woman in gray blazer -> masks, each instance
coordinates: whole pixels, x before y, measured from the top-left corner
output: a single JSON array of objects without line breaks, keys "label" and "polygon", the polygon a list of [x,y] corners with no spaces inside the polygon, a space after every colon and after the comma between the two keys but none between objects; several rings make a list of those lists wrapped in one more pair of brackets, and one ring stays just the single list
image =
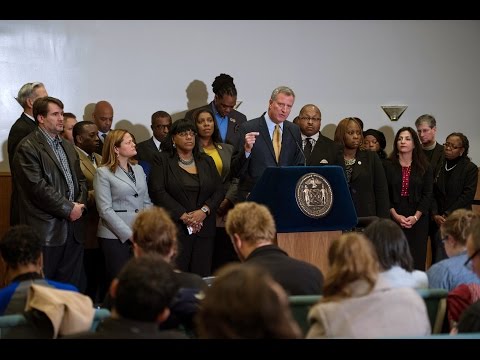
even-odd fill
[{"label": "woman in gray blazer", "polygon": [[106,271],[106,278],[108,285],[132,255],[132,224],[139,211],[152,205],[148,192],[145,174],[141,166],[132,159],[136,154],[136,145],[132,136],[127,130],[117,129],[109,132],[104,143],[102,165],[97,170],[94,179],[95,200],[100,219],[97,234],[100,246],[104,254]]}]

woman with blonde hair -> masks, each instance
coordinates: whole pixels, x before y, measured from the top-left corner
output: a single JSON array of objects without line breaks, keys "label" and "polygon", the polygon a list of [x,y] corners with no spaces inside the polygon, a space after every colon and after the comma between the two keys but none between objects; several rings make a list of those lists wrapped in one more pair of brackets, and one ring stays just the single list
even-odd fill
[{"label": "woman with blonde hair", "polygon": [[418,293],[412,288],[393,288],[379,279],[379,265],[373,245],[366,237],[358,233],[347,233],[334,241],[330,247],[328,256],[330,268],[324,283],[323,297],[318,304],[311,309],[308,316],[311,326],[307,334],[307,338],[326,338],[337,337],[360,338],[373,338],[393,336],[419,336],[431,334],[430,324],[425,303]]},{"label": "woman with blonde hair", "polygon": [[104,144],[102,158],[102,164],[98,167],[94,177],[95,200],[100,219],[99,221],[97,235],[99,239],[99,244],[104,254],[107,284],[109,284],[132,255],[132,225],[136,215],[139,211],[152,205],[148,192],[145,174],[142,167],[132,158],[136,155],[136,146],[132,135],[127,130],[117,129],[109,132]]}]

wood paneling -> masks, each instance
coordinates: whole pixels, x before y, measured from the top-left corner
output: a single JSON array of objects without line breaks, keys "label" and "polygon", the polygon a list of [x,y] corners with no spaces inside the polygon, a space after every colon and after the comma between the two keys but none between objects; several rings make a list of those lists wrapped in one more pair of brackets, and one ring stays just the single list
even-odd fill
[{"label": "wood paneling", "polygon": [[318,267],[325,276],[328,270],[328,251],[333,240],[341,236],[342,232],[340,231],[327,231],[323,232],[309,232],[287,233],[277,233],[277,242],[278,246],[288,253],[291,257],[308,262]]}]

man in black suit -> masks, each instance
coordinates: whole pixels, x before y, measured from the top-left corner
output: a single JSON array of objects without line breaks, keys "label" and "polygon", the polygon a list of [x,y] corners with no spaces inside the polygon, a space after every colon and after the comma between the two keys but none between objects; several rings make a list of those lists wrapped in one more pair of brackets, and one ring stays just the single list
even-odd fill
[{"label": "man in black suit", "polygon": [[[429,114],[425,114],[420,116],[416,119],[415,124],[422,145],[423,151],[427,158],[433,170],[433,179],[437,179],[444,161],[444,147],[436,141],[436,118]],[[438,228],[433,219],[430,219],[429,224],[429,235],[431,243],[432,263],[433,264],[447,257],[440,235],[437,232]],[[434,200],[432,195],[432,207]]]},{"label": "man in black suit", "polygon": [[306,165],[312,166],[327,165],[338,165],[343,166],[343,147],[339,144],[321,134],[320,130],[321,122],[321,113],[319,108],[315,105],[311,104],[306,104],[300,111],[297,122],[300,128],[302,135],[302,146],[306,160]]},{"label": "man in black suit", "polygon": [[236,205],[227,215],[226,230],[241,261],[250,264],[258,265],[269,271],[272,276],[285,290],[290,295],[317,295],[322,294],[323,276],[320,270],[313,265],[303,261],[289,257],[287,253],[274,244],[276,233],[275,222],[272,215],[266,206],[252,202],[244,202]]},{"label": "man in black suit", "polygon": [[212,88],[215,95],[214,100],[208,105],[190,110],[186,113],[185,118],[193,121],[193,115],[198,109],[206,108],[214,112],[216,124],[220,132],[221,142],[231,144],[235,146],[238,140],[238,127],[247,121],[246,115],[234,109],[236,105],[237,97],[237,90],[233,81],[233,77],[226,74],[221,74],[217,76],[212,84]]},{"label": "man in black suit", "polygon": [[24,84],[19,91],[16,99],[23,109],[23,112],[11,128],[8,137],[8,152],[9,162],[11,170],[12,182],[11,206],[10,213],[10,225],[12,226],[18,224],[18,197],[17,190],[15,185],[13,169],[12,169],[14,153],[18,145],[22,139],[33,131],[37,126],[34,118],[33,117],[32,107],[35,100],[40,97],[48,96],[47,92],[43,83],[39,82],[30,83]]},{"label": "man in black suit", "polygon": [[[285,86],[280,86],[273,91],[269,102],[268,111],[258,118],[250,120],[240,126],[238,139],[232,159],[231,170],[234,177],[239,177],[238,196],[239,201],[245,200],[265,169],[270,166],[305,166],[305,158],[300,146],[301,140],[300,130],[298,126],[289,121],[285,121],[290,114],[295,98],[294,91]],[[274,149],[275,132],[279,132],[277,150]]]},{"label": "man in black suit", "polygon": [[166,111],[158,111],[151,115],[151,127],[153,134],[151,138],[137,144],[136,148],[137,152],[136,158],[142,166],[147,176],[152,165],[155,154],[160,151],[160,145],[168,133],[172,125],[172,118]]},{"label": "man in black suit", "polygon": [[13,159],[13,167],[19,191],[19,223],[33,226],[43,240],[43,269],[46,277],[58,281],[72,284],[82,291],[84,286],[83,263],[83,246],[85,239],[85,219],[82,215],[86,205],[87,197],[87,189],[85,177],[80,168],[79,157],[74,148],[73,144],[58,136],[63,129],[63,103],[58,99],[51,97],[40,97],[33,103],[33,113],[38,125],[36,129],[28,135],[24,139],[18,146]]},{"label": "man in black suit", "polygon": [[107,101],[103,100],[96,103],[92,116],[94,121],[98,128],[98,134],[99,142],[98,152],[101,156],[103,151],[103,146],[105,139],[112,127],[114,113],[112,105]]}]

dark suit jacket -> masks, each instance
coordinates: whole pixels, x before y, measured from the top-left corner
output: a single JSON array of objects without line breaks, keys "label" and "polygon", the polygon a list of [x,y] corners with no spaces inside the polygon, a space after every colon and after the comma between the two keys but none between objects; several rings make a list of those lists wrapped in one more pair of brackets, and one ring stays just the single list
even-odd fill
[{"label": "dark suit jacket", "polygon": [[14,180],[13,167],[13,159],[15,151],[18,145],[22,139],[33,131],[37,126],[36,122],[31,120],[25,113],[22,113],[19,119],[18,118],[11,128],[8,137],[8,155],[12,178],[11,210],[10,211],[10,225],[14,225],[18,224],[19,220],[18,209],[18,202],[19,202],[16,185],[16,181]]},{"label": "dark suit jacket", "polygon": [[478,179],[478,167],[467,158],[460,159],[455,168],[450,171],[450,175],[448,183],[446,181],[446,171],[443,165],[437,178],[434,183],[434,196],[432,210],[432,215],[448,215],[456,209],[463,208],[471,210],[476,191]]},{"label": "dark suit jacket", "polygon": [[222,186],[221,180],[213,160],[211,157],[204,153],[200,153],[195,159],[200,184],[200,188],[194,209],[189,206],[190,202],[182,186],[181,173],[184,170],[179,167],[177,157],[172,157],[168,152],[160,152],[155,155],[153,166],[148,181],[148,186],[151,200],[155,205],[163,207],[168,211],[180,230],[184,234],[188,234],[185,226],[180,218],[183,213],[198,210],[205,204],[210,208],[210,213],[203,222],[203,225],[198,235],[204,237],[211,237],[215,235],[216,227],[216,211],[221,201],[224,199],[225,193]]},{"label": "dark suit jacket", "polygon": [[[87,229],[86,233],[85,246],[86,249],[98,248],[97,227],[98,229],[99,215],[96,207],[95,196],[93,185],[93,181],[96,170],[91,160],[79,149],[75,146],[78,156],[79,154],[80,165],[82,172],[86,179],[88,192],[87,203],[88,212],[83,216],[86,216]],[[97,167],[101,165],[102,157],[98,154],[94,153]]]},{"label": "dark suit jacket", "polygon": [[[60,246],[66,242],[70,212],[74,205],[66,196],[68,187],[62,168],[55,154],[41,131],[37,128],[20,143],[14,157],[13,166],[19,191],[19,219],[21,224],[32,225],[39,233],[43,241],[43,246]],[[67,141],[61,141],[68,159],[74,185],[74,202],[87,204],[87,191],[86,180],[80,168],[79,157],[75,150],[74,145]],[[85,238],[85,217],[83,216],[73,223],[74,234],[76,240],[83,243]]]},{"label": "dark suit jacket", "polygon": [[319,137],[314,146],[311,153],[306,165],[310,166],[331,165],[337,165],[344,166],[343,153],[343,145],[339,144],[328,138],[319,133]]},{"label": "dark suit jacket", "polygon": [[154,155],[159,152],[159,150],[156,146],[153,140],[153,137],[150,138],[137,144],[136,147],[137,152],[136,159],[139,161],[145,161],[151,165],[153,163]]},{"label": "dark suit jacket", "polygon": [[[250,120],[241,126],[239,132],[239,140],[236,146],[232,159],[231,171],[233,176],[239,178],[238,195],[239,201],[243,201],[252,189],[267,167],[272,166],[302,166],[306,163],[301,147],[301,141],[300,128],[295,124],[289,121],[284,121],[283,126],[281,150],[278,164],[276,160],[271,138],[264,115],[260,117]],[[253,131],[259,132],[249,157],[246,157],[244,147],[244,140],[246,134]]]},{"label": "dark suit jacket", "polygon": [[[419,211],[424,215],[428,216],[432,199],[433,180],[432,173],[432,167],[430,165],[422,176],[414,170],[416,169],[412,169],[409,182],[409,195],[408,200],[412,207]],[[402,177],[402,170],[400,165],[391,162],[387,162],[385,168],[385,172],[387,179],[389,191],[390,207],[397,209],[401,199]]]},{"label": "dark suit jacket", "polygon": [[383,166],[381,160],[375,152],[363,150],[358,150],[356,156],[357,161],[353,166],[353,170],[350,183],[350,190],[352,198],[358,217],[376,216],[386,218],[390,218],[389,207],[389,203],[388,186]]},{"label": "dark suit jacket", "polygon": [[[238,132],[239,128],[243,123],[247,122],[246,116],[242,113],[234,109],[233,108],[229,115],[229,119],[227,129],[226,138],[224,142],[235,146],[238,140]],[[193,121],[193,116],[194,112],[200,109],[207,109],[211,111],[215,114],[217,112],[214,105],[213,101],[207,105],[190,110],[185,114],[185,118]],[[214,117],[216,125],[218,129],[218,124],[215,117]]]},{"label": "dark suit jacket", "polygon": [[432,167],[432,174],[435,179],[438,175],[440,171],[444,161],[444,148],[441,144],[437,143],[436,144],[436,145],[434,149],[433,148],[433,153],[431,158],[430,163]]},{"label": "dark suit jacket", "polygon": [[317,295],[322,294],[323,280],[323,276],[320,270],[316,267],[309,263],[292,258],[285,252],[274,244],[262,246],[256,249],[246,258],[245,263],[258,265],[268,270],[272,276],[286,291],[290,295]]}]

